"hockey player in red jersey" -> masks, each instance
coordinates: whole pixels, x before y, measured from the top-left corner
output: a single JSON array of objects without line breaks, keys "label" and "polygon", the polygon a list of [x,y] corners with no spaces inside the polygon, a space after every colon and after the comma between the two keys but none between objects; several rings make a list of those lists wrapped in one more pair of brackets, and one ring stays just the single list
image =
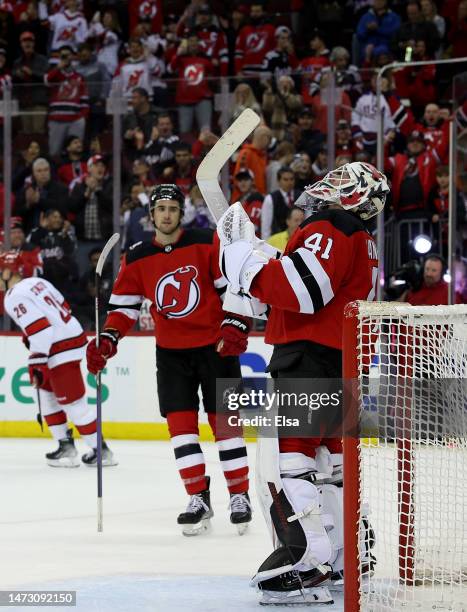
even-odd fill
[{"label": "hockey player in red jersey", "polygon": [[[378,268],[376,245],[364,222],[382,211],[388,189],[386,177],[369,164],[352,162],[328,173],[324,178],[305,190],[295,203],[310,214],[290,239],[281,260],[267,259],[257,243],[245,214],[238,204],[232,205],[219,222],[221,268],[229,281],[231,290],[251,296],[271,306],[265,341],[275,346],[268,370],[274,378],[325,379],[342,377],[342,331],[344,306],[353,300],[374,300]],[[265,515],[272,523],[280,545],[261,565],[253,581],[263,592],[263,604],[307,602],[332,603],[332,597],[328,586],[342,578],[343,560],[342,497],[342,450],[340,438],[294,438],[275,439],[267,462],[263,456],[257,469],[266,474],[265,482],[274,481],[281,493],[273,499],[267,486],[260,488],[259,493]],[[371,551],[366,550],[368,565],[372,564]],[[286,530],[282,524],[281,517],[286,517]]]},{"label": "hockey player in red jersey", "polygon": [[[31,384],[38,389],[42,414],[54,439],[59,442],[58,450],[46,454],[47,463],[53,467],[78,467],[80,463],[72,435],[72,430],[67,428],[68,419],[72,420],[83,439],[91,449],[82,456],[83,463],[89,466],[96,466],[97,460],[96,407],[87,405],[84,383],[80,368],[80,362],[84,355],[86,343],[86,337],[78,320],[72,316],[71,311],[62,294],[47,280],[34,277],[22,279],[13,285],[11,281],[4,303],[6,311],[23,332],[23,340],[30,352],[28,365]],[[102,449],[103,465],[108,466],[117,464],[105,441]]]},{"label": "hockey player in red jersey", "polygon": [[246,447],[241,432],[227,439],[216,434],[216,378],[240,378],[239,356],[247,348],[248,320],[222,311],[221,296],[227,284],[218,267],[218,245],[212,241],[216,234],[207,229],[183,230],[180,225],[184,209],[184,196],[176,185],[164,184],[156,187],[150,198],[150,214],[155,226],[155,236],[152,242],[134,244],[125,255],[109,303],[110,308],[98,348],[94,339],[87,347],[88,370],[96,374],[117,351],[118,342],[133,327],[143,300],[147,298],[152,301],[151,311],[155,324],[158,397],[161,413],[166,418],[179,472],[190,499],[187,509],[177,518],[185,535],[196,535],[207,528],[212,512],[209,490],[209,477],[205,473],[205,463],[198,437],[198,390],[201,386],[204,406],[218,446],[219,455],[230,495],[231,522],[238,525],[239,533],[243,532],[251,519],[251,509],[248,494],[248,468]]}]

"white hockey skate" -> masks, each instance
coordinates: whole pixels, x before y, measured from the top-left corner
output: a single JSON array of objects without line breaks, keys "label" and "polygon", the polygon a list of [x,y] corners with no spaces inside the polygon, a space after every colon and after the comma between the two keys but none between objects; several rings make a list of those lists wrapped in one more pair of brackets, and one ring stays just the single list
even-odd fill
[{"label": "white hockey skate", "polygon": [[59,447],[55,452],[46,453],[45,457],[48,465],[52,467],[69,468],[80,467],[80,462],[77,449],[75,447],[71,428],[67,432],[67,437],[63,439],[59,440]]},{"label": "white hockey skate", "polygon": [[182,533],[186,536],[194,536],[199,535],[210,530],[211,526],[210,521],[213,515],[213,511],[210,502],[210,493],[209,489],[210,479],[207,475],[207,489],[196,494],[191,495],[186,511],[178,516],[177,523],[182,525]]}]

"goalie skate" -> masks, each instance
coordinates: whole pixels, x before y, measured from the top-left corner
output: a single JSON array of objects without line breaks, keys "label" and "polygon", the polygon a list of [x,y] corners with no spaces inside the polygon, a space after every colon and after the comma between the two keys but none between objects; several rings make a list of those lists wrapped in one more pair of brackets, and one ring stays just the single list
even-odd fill
[{"label": "goalie skate", "polygon": [[207,476],[207,489],[196,494],[191,495],[186,511],[178,516],[177,523],[183,526],[182,533],[186,536],[194,536],[199,535],[210,530],[211,526],[210,521],[213,515],[213,513],[210,502],[210,495],[209,486],[210,480]]},{"label": "goalie skate", "polygon": [[63,439],[59,440],[59,446],[56,451],[48,453],[45,455],[48,466],[55,467],[70,468],[79,467],[80,463],[78,455],[78,452],[75,447],[71,428],[67,432],[67,437]]}]

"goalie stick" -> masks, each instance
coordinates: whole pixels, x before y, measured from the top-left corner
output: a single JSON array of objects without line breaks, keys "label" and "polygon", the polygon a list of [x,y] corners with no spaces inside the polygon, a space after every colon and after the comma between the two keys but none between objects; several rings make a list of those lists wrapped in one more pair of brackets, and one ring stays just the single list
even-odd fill
[{"label": "goalie stick", "polygon": [[241,114],[227,130],[207,154],[199,166],[196,175],[197,182],[202,195],[206,204],[217,223],[229,206],[229,204],[219,184],[218,177],[222,168],[228,161],[233,154],[260,123],[260,118],[252,109],[245,109]]},{"label": "goalie stick", "polygon": [[[96,374],[96,405],[97,453],[97,503],[98,507],[97,514],[98,532],[103,532],[103,514],[102,491],[102,396],[101,371]],[[110,252],[120,239],[120,233],[114,233],[104,246],[97,263],[95,277],[95,317],[96,339],[96,347],[99,347],[100,341],[100,322],[99,318],[100,306],[100,295],[102,271],[106,260]]]}]

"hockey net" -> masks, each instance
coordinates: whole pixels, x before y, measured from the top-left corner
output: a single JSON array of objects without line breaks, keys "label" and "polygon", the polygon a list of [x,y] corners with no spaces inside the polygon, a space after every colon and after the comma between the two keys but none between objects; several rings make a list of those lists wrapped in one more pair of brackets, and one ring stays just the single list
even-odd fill
[{"label": "hockey net", "polygon": [[467,306],[414,307],[402,304],[355,302],[347,306],[344,325],[344,377],[346,381],[346,430],[350,424],[358,425],[358,435],[344,435],[345,610],[349,612],[359,610],[438,610],[467,611]]}]

